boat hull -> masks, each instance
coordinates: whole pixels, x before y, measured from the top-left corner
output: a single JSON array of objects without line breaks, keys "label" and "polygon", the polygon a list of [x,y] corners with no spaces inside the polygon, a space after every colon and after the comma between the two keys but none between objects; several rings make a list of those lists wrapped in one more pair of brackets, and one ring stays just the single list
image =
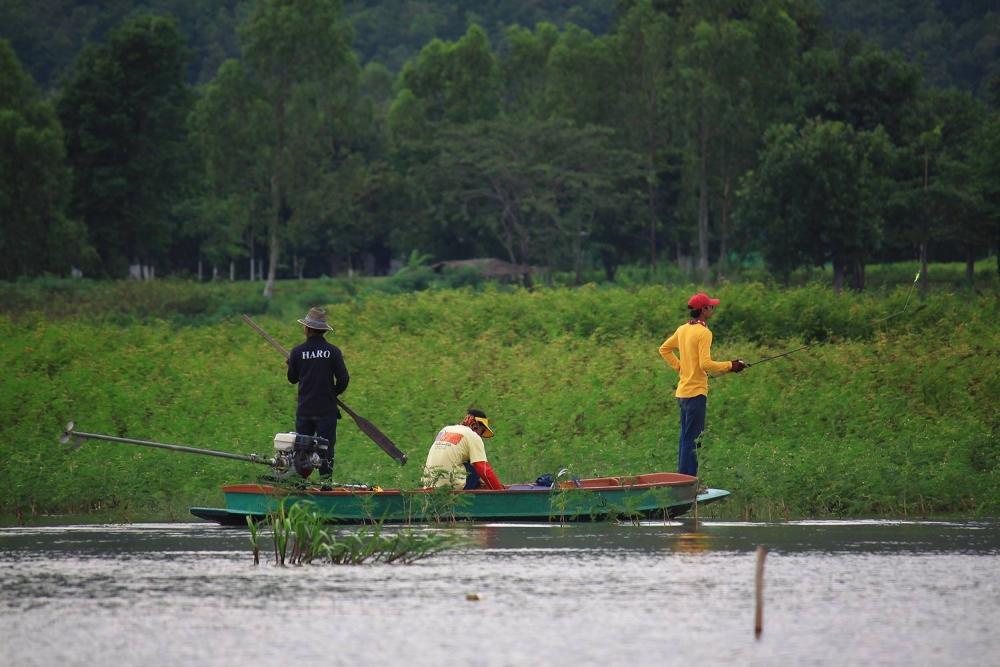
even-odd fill
[{"label": "boat hull", "polygon": [[697,493],[697,478],[676,473],[652,473],[638,476],[594,478],[561,483],[555,486],[515,485],[499,491],[487,490],[456,491],[439,489],[393,490],[376,490],[348,488],[290,490],[274,486],[259,484],[223,486],[226,508],[190,508],[195,516],[227,525],[246,525],[247,517],[258,521],[285,504],[308,503],[329,521],[338,523],[393,522],[435,522],[457,520],[500,521],[577,521],[614,519],[671,518],[687,513],[696,504],[706,504],[728,496],[729,491],[710,489]]}]

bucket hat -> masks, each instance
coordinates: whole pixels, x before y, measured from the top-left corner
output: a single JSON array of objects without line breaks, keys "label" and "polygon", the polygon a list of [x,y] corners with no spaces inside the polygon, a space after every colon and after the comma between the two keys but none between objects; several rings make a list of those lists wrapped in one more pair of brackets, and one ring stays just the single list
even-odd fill
[{"label": "bucket hat", "polygon": [[297,320],[299,324],[315,330],[332,331],[332,327],[327,324],[326,319],[326,313],[324,309],[316,307],[312,307],[304,318]]}]

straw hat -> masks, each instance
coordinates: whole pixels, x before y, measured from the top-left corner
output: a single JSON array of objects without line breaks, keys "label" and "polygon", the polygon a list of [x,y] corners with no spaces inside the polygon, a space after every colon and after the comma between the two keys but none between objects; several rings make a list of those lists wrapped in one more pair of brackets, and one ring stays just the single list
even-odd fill
[{"label": "straw hat", "polygon": [[312,329],[327,331],[332,331],[332,327],[329,326],[326,321],[326,313],[324,309],[316,307],[312,307],[304,318],[297,320],[299,324]]}]

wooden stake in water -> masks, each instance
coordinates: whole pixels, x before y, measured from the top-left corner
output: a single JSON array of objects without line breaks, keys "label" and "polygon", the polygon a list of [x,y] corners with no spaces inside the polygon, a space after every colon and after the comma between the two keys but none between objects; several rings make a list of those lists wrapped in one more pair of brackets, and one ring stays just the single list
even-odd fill
[{"label": "wooden stake in water", "polygon": [[758,545],[756,552],[756,569],[755,584],[756,594],[755,617],[755,638],[759,639],[762,633],[763,625],[763,581],[764,563],[767,552],[767,548],[762,545]]}]

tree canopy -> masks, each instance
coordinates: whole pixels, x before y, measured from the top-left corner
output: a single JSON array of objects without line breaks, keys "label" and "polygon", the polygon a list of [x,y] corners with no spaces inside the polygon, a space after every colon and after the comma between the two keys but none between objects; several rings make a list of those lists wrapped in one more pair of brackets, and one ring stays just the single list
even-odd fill
[{"label": "tree canopy", "polygon": [[838,4],[805,0],[629,0],[575,3],[361,2],[332,0],[233,0],[220,4],[162,0],[87,4],[60,0],[50,3],[8,2],[0,10],[0,32],[20,29],[0,53],[0,139],[5,147],[0,187],[2,278],[82,270],[86,275],[150,277],[172,273],[263,279],[269,295],[277,278],[353,272],[386,273],[406,258],[460,259],[489,256],[570,273],[579,281],[593,268],[613,280],[624,263],[654,268],[668,260],[707,279],[762,260],[779,276],[805,265],[832,264],[835,284],[863,288],[865,263],[898,258],[962,258],[970,268],[999,242],[995,147],[998,92],[995,45],[970,24],[995,21],[992,8],[968,2],[948,9],[930,0],[919,3],[920,31],[909,18],[892,24],[904,44],[961,46],[960,33],[982,59],[972,73],[952,52],[932,51],[956,63],[934,70],[913,49],[889,50],[861,35],[864,19],[885,23],[899,9],[897,0]]}]

